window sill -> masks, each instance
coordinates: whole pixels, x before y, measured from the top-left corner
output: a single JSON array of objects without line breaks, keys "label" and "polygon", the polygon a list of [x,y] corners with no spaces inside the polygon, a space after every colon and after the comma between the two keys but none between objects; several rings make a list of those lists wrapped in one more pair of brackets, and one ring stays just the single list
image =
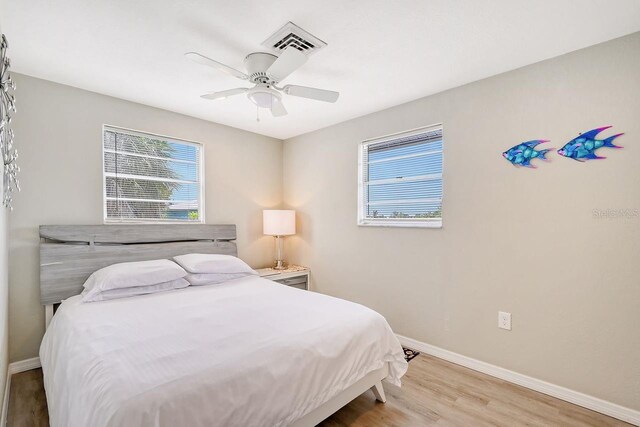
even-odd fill
[{"label": "window sill", "polygon": [[111,220],[103,220],[103,224],[107,225],[110,224],[159,224],[163,225],[174,224],[205,224],[205,221],[193,221],[171,220]]},{"label": "window sill", "polygon": [[407,228],[434,228],[438,229],[442,228],[442,221],[379,221],[359,221],[357,226],[370,227],[384,227]]}]

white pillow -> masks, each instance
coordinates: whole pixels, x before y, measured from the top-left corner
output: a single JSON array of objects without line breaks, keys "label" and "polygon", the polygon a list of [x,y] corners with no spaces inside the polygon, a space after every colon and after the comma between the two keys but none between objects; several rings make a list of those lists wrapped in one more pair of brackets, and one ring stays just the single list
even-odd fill
[{"label": "white pillow", "polygon": [[185,278],[190,284],[194,286],[209,285],[218,284],[226,282],[232,280],[253,275],[252,273],[212,273],[208,274],[204,273],[205,274],[188,274]]},{"label": "white pillow", "polygon": [[152,285],[122,288],[113,289],[97,293],[92,296],[89,296],[83,292],[83,302],[90,302],[105,301],[114,299],[125,298],[140,295],[161,292],[188,287],[191,284],[183,278],[180,278],[175,280],[158,284]]},{"label": "white pillow", "polygon": [[121,263],[111,265],[95,272],[88,278],[84,284],[84,300],[92,300],[96,294],[109,290],[154,285],[171,281],[182,278],[187,275],[187,272],[174,262],[166,259],[146,261]]},{"label": "white pillow", "polygon": [[225,274],[246,273],[252,275],[259,274],[237,257],[229,255],[211,254],[200,254],[194,253],[174,257],[173,259],[187,271],[193,274]]}]

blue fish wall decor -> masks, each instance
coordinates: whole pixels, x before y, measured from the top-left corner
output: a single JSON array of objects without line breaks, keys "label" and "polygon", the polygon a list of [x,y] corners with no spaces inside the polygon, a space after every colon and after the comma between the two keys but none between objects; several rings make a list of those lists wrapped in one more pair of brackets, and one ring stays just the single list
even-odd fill
[{"label": "blue fish wall decor", "polygon": [[525,142],[519,144],[502,153],[503,157],[516,166],[522,166],[530,168],[535,168],[537,167],[531,164],[531,160],[536,159],[548,160],[545,156],[552,148],[540,150],[536,150],[535,147],[543,143],[548,142],[548,140],[533,140]]},{"label": "blue fish wall decor", "polygon": [[602,139],[596,139],[597,135],[601,132],[612,127],[613,126],[606,126],[597,128],[581,134],[568,143],[556,152],[560,155],[577,161],[584,162],[588,160],[604,159],[607,157],[600,157],[594,152],[598,149],[603,147],[614,148],[623,148],[613,144],[613,141],[625,133],[621,133]]}]

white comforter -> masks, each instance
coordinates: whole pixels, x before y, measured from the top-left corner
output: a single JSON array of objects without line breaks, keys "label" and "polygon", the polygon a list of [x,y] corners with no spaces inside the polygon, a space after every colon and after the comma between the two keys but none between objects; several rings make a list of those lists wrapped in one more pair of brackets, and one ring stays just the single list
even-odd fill
[{"label": "white comforter", "polygon": [[400,344],[383,317],[364,306],[323,295],[290,288],[258,277],[249,277],[217,285],[195,287],[155,294],[102,302],[82,303],[78,296],[66,300],[56,313],[46,333],[40,350],[51,425],[55,427],[149,426],[285,426],[313,410],[369,372],[389,363],[391,383],[398,384],[407,367]]}]

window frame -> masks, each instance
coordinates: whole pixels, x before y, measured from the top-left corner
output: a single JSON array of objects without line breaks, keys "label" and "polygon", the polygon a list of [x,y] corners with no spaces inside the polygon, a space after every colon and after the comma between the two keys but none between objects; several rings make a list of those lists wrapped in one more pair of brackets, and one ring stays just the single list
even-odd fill
[{"label": "window frame", "polygon": [[[164,135],[107,124],[103,124],[100,140],[101,144],[102,166],[102,178],[103,214],[103,224],[110,224],[202,224],[206,223],[205,216],[205,155],[204,144],[186,139]],[[199,162],[196,163],[198,169],[197,174],[199,181],[198,203],[199,209],[199,219],[196,221],[187,221],[180,219],[155,219],[149,218],[143,219],[121,218],[108,218],[107,207],[107,193],[105,163],[105,146],[104,139],[106,130],[111,130],[135,136],[140,136],[172,141],[187,145],[196,146],[199,152]]]},{"label": "window frame", "polygon": [[401,218],[370,218],[366,217],[367,208],[366,210],[367,200],[364,199],[366,194],[365,187],[366,183],[364,179],[364,150],[371,145],[392,141],[397,139],[409,137],[423,133],[440,130],[441,136],[443,142],[442,157],[443,168],[441,176],[443,187],[441,204],[444,202],[444,131],[442,123],[437,124],[431,125],[368,139],[360,142],[358,146],[358,202],[357,225],[368,227],[389,227],[412,228],[443,228],[443,223],[442,214],[440,218],[409,218],[405,219]]}]

